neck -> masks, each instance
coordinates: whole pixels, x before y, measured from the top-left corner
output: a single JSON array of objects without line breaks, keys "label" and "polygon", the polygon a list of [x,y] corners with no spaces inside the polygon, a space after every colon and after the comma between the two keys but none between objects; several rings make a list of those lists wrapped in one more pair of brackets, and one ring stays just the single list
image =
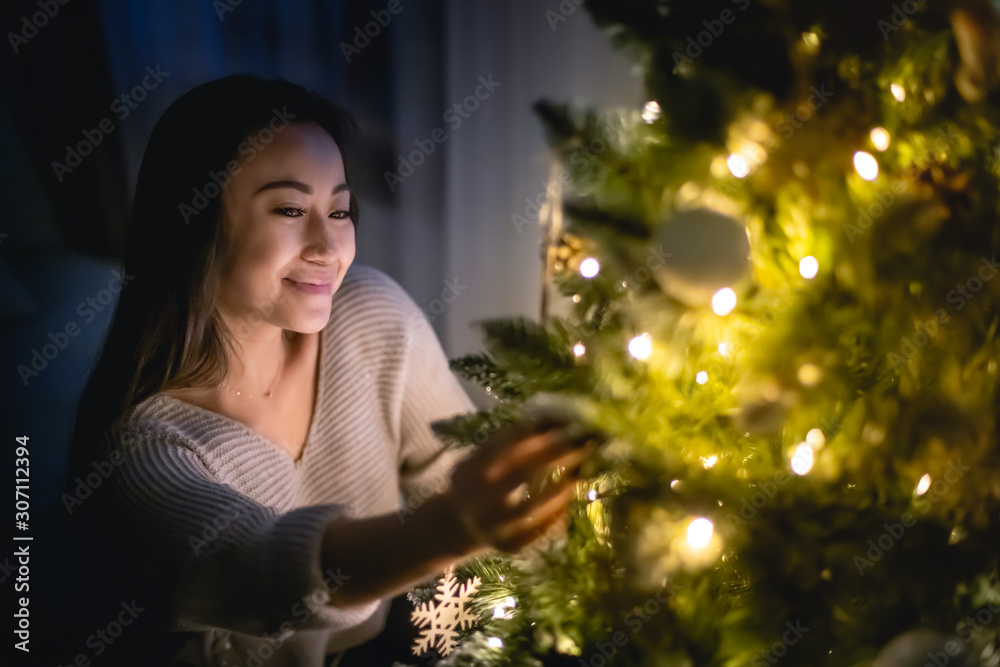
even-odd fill
[{"label": "neck", "polygon": [[289,359],[292,345],[300,334],[269,325],[261,325],[248,335],[236,338],[236,352],[230,360],[230,371],[223,383],[233,392],[237,391],[244,395],[259,397],[276,388],[280,383],[281,377]]}]

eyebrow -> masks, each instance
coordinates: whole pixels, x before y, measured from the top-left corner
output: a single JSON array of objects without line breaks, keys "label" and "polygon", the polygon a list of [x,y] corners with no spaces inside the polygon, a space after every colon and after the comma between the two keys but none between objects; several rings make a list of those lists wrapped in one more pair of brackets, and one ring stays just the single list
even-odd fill
[{"label": "eyebrow", "polygon": [[[311,195],[313,191],[312,187],[302,182],[291,180],[280,180],[271,182],[264,185],[254,192],[254,195],[267,190],[285,188],[290,188],[298,190],[306,194]],[[334,188],[332,192],[333,195],[349,190],[347,183],[341,183]]]}]

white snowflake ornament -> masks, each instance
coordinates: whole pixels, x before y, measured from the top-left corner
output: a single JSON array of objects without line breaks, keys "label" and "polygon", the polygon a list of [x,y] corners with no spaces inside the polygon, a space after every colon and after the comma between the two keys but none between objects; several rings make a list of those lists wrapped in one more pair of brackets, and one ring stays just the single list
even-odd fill
[{"label": "white snowflake ornament", "polygon": [[413,647],[414,654],[419,655],[434,647],[444,656],[450,654],[458,645],[458,629],[469,629],[479,618],[465,608],[481,582],[478,576],[460,585],[454,575],[453,568],[448,568],[438,585],[435,600],[424,603],[411,613],[411,619],[418,628],[423,628]]}]

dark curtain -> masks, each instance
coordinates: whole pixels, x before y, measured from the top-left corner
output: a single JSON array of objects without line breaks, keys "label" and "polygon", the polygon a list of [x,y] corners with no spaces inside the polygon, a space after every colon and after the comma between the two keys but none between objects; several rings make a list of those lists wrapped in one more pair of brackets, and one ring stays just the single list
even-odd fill
[{"label": "dark curtain", "polygon": [[[109,103],[114,94],[99,5],[92,1],[73,2],[14,0],[4,4],[5,41],[0,82],[28,160],[15,183],[6,183],[14,199],[27,180],[35,179],[52,211],[52,223],[69,247],[97,257],[122,256],[124,248],[126,186],[121,158],[121,133],[103,133],[98,126],[102,118],[109,117]],[[14,219],[5,217],[3,230],[12,244],[20,245],[20,234],[30,234],[29,227],[36,223],[30,214]],[[87,152],[75,168],[76,158],[67,155],[67,145],[79,152]],[[67,165],[64,170],[52,163]]]}]

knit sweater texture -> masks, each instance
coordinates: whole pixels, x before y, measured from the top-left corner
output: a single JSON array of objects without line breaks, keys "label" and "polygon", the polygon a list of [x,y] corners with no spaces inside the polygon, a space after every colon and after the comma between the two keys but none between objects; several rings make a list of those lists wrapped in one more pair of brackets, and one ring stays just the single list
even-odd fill
[{"label": "knit sweater texture", "polygon": [[447,359],[426,317],[398,284],[375,268],[353,264],[332,300],[332,314],[320,337],[318,393],[306,443],[299,460],[240,421],[161,393],[146,399],[107,430],[105,444],[125,455],[103,491],[100,513],[125,559],[136,567],[140,604],[157,608],[148,651],[166,659],[163,664],[212,665],[323,666],[327,656],[375,637],[384,627],[389,598],[349,607],[332,607],[329,592],[352,573],[321,566],[321,542],[326,526],[337,516],[360,518],[395,513],[402,522],[429,497],[447,487],[449,472],[461,454],[443,447],[430,428],[430,422],[476,409],[449,368]]}]

